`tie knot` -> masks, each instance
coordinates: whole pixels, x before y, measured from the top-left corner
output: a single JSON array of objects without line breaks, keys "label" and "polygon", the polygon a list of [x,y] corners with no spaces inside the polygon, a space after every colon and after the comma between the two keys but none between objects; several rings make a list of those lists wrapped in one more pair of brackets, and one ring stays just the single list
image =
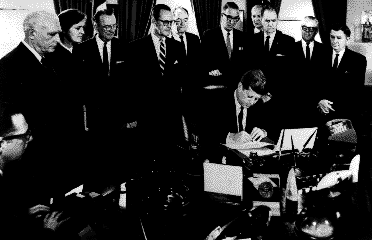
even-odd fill
[{"label": "tie knot", "polygon": [[227,31],[227,36],[231,35],[230,34],[230,31]]},{"label": "tie knot", "polygon": [[340,56],[338,55],[340,54],[336,54],[336,57]]},{"label": "tie knot", "polygon": [[269,34],[267,37],[266,35],[266,40],[269,40],[270,38]]}]

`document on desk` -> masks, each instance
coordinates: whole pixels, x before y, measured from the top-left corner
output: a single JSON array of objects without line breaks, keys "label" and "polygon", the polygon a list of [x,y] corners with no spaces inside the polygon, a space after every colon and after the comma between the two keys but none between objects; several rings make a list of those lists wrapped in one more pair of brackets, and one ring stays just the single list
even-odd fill
[{"label": "document on desk", "polygon": [[273,144],[265,142],[254,141],[244,142],[239,142],[235,141],[232,139],[230,134],[229,133],[226,139],[226,144],[224,145],[232,149],[243,150],[259,149],[264,148],[269,146],[273,146]]}]

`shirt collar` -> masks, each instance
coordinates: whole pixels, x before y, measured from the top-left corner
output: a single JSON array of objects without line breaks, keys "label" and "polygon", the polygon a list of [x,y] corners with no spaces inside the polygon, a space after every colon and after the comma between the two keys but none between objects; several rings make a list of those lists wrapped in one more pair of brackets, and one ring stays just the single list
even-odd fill
[{"label": "shirt collar", "polygon": [[155,34],[155,27],[152,32],[151,30],[151,34],[152,38],[159,42],[159,40],[164,40],[165,42],[165,37],[160,37]]},{"label": "shirt collar", "polygon": [[261,32],[261,29],[259,29],[255,27],[254,29],[254,33],[258,33]]},{"label": "shirt collar", "polygon": [[31,51],[38,60],[40,63],[42,59],[42,56],[38,53],[37,52],[34,48],[33,48],[27,43],[23,40],[21,42]]},{"label": "shirt collar", "polygon": [[[306,47],[307,45],[307,44],[302,38],[301,43],[302,41],[302,46]],[[314,45],[314,41],[312,41],[309,43],[309,46],[311,49]]]},{"label": "shirt collar", "polygon": [[71,53],[72,53],[73,47],[69,48],[68,48],[62,43],[59,44],[63,47]]},{"label": "shirt collar", "polygon": [[264,35],[265,40],[267,36],[270,36],[270,40],[271,42],[274,38],[276,34],[276,29],[273,33],[268,34],[265,32],[264,31]]},{"label": "shirt collar", "polygon": [[242,107],[238,101],[236,94],[237,94],[237,88],[234,92],[234,97],[236,109],[238,111],[239,110],[240,112],[241,107]]},{"label": "shirt collar", "polygon": [[[222,31],[224,36],[228,35],[227,34],[227,30],[221,25],[221,29]],[[231,37],[233,34],[233,30],[232,30],[229,32]]]},{"label": "shirt collar", "polygon": [[[105,43],[102,39],[101,40],[98,34],[96,34],[96,40],[99,46],[104,46],[104,42]],[[111,44],[111,39],[108,43],[107,41],[107,46],[110,46]]]},{"label": "shirt collar", "polygon": [[[346,48],[342,50],[338,53],[339,55],[339,59],[342,58],[343,54],[344,55]],[[336,50],[333,50],[333,56],[335,56],[335,54],[338,54],[334,51]]]}]

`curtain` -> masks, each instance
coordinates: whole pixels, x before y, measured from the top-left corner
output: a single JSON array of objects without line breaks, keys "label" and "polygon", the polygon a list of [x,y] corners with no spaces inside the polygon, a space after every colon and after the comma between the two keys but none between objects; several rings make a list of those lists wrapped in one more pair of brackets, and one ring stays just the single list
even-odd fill
[{"label": "curtain", "polygon": [[219,26],[220,22],[222,2],[221,1],[211,0],[192,0],[192,7],[195,13],[196,20],[198,29],[199,31],[199,35],[202,36],[204,32],[208,29],[214,28]]},{"label": "curtain", "polygon": [[279,17],[280,8],[281,6],[282,0],[271,0],[271,4],[274,9],[276,10],[278,17]]},{"label": "curtain", "polygon": [[134,0],[130,1],[126,0],[119,0],[118,3],[119,3],[118,20],[119,27],[118,30],[119,39],[120,39],[127,43],[138,39],[146,36],[150,28],[151,22],[151,11],[157,1],[153,0]]},{"label": "curtain", "polygon": [[91,20],[93,16],[92,11],[93,13],[93,4],[96,5],[96,2],[105,2],[102,0],[95,0],[97,1],[91,0],[54,0],[54,3],[56,14],[58,14],[63,11],[67,9],[77,9],[86,14],[87,16],[87,20],[85,30],[85,39],[92,37],[93,33],[93,25]]},{"label": "curtain", "polygon": [[323,43],[329,46],[330,44],[330,40],[329,36],[330,30],[330,26],[335,23],[346,24],[347,10],[347,0],[312,0],[314,11],[315,16],[319,22],[319,31],[320,37]]}]

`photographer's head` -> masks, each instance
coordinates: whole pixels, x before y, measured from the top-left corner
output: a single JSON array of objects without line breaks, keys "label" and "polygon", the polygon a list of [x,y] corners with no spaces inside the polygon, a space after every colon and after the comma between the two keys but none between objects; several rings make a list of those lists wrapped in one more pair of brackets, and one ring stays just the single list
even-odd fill
[{"label": "photographer's head", "polygon": [[3,170],[4,166],[10,161],[16,160],[20,158],[26,149],[28,144],[32,139],[31,133],[23,114],[21,113],[20,109],[13,105],[6,103],[0,103],[0,170]]},{"label": "photographer's head", "polygon": [[261,70],[250,70],[244,74],[239,83],[236,92],[236,96],[238,101],[240,105],[247,108],[257,103],[258,100],[262,98],[267,93],[265,89],[266,82],[266,78],[262,72]]}]

